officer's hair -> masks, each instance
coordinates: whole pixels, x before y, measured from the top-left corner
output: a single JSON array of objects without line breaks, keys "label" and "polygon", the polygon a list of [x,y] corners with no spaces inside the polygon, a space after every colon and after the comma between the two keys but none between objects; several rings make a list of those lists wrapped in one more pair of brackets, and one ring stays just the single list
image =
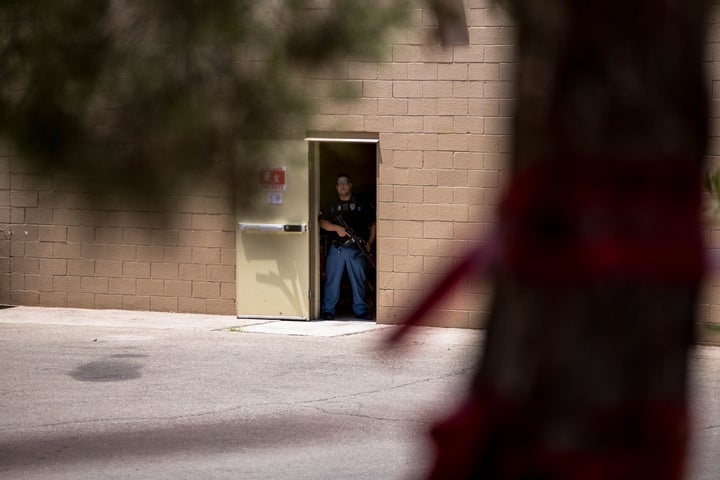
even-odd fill
[{"label": "officer's hair", "polygon": [[351,177],[346,173],[339,173],[336,178],[336,180],[341,178],[342,177],[346,177],[349,183],[351,183]]}]

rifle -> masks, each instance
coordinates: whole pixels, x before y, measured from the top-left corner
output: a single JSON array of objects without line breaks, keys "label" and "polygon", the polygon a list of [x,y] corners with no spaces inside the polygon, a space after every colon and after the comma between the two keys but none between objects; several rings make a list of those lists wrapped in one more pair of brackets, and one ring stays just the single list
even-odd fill
[{"label": "rifle", "polygon": [[[335,219],[338,223],[338,224],[344,228],[350,239],[351,243],[357,245],[362,254],[375,270],[376,266],[370,255],[367,243],[364,239],[355,234],[354,230],[349,226],[342,216],[343,215],[338,215]],[[374,289],[370,288],[374,293]]]}]

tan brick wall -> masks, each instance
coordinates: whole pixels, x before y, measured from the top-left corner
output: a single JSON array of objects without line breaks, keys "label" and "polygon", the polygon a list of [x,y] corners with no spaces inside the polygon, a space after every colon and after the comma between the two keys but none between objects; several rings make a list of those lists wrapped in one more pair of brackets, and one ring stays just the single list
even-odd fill
[{"label": "tan brick wall", "polygon": [[6,278],[11,285],[3,290],[5,297],[1,303],[63,307],[165,311],[231,315],[235,313],[235,248],[234,235],[235,217],[233,196],[227,192],[222,182],[202,181],[186,194],[162,199],[165,203],[161,206],[153,199],[121,194],[106,197],[102,203],[86,192],[67,176],[35,174],[25,163],[0,150],[0,196],[6,197],[0,215],[6,214],[0,227],[8,225],[14,232],[9,241],[0,238],[0,249],[10,250],[0,261],[0,281]]},{"label": "tan brick wall", "polygon": [[6,141],[0,141],[0,305],[10,304],[11,274],[11,244],[10,240],[11,220],[11,205],[10,201],[11,197],[10,182],[10,150]]},{"label": "tan brick wall", "polygon": [[[386,62],[345,62],[328,69],[309,73],[305,83],[306,92],[320,102],[320,111],[306,126],[306,130],[379,132],[381,153],[378,168],[378,321],[385,323],[397,322],[469,247],[492,232],[496,211],[507,176],[514,99],[513,78],[516,65],[515,26],[492,0],[466,0],[471,46],[441,47],[434,37],[434,17],[421,0],[414,0],[407,29],[393,36]],[[228,194],[198,192],[176,197],[167,211],[144,210],[120,197],[109,208],[96,206],[65,177],[40,175],[29,171],[0,143],[0,229],[15,231],[10,240],[0,231],[0,303],[95,308],[115,308],[229,314],[235,313],[235,224]],[[435,311],[429,313],[430,324],[465,327],[482,327],[490,293],[486,283],[467,280]],[[706,56],[712,97],[711,162],[720,167],[720,31],[716,10]],[[720,324],[720,274],[709,279],[701,303],[702,321]],[[363,95],[359,101],[333,100],[335,78],[347,83]],[[720,251],[720,221],[709,215],[708,236],[710,247]],[[206,192],[222,192],[217,185],[210,185]]]},{"label": "tan brick wall", "polygon": [[[415,0],[407,35],[396,35],[388,48],[390,60],[377,65],[348,63],[344,80],[362,83],[363,105],[377,107],[371,114],[347,102],[333,104],[327,97],[321,115],[317,116],[315,128],[376,132],[380,134],[381,159],[378,168],[378,321],[385,323],[395,323],[427,293],[428,286],[439,279],[475,241],[487,237],[494,229],[496,210],[508,175],[506,170],[510,154],[514,91],[513,80],[516,68],[515,27],[503,10],[490,0],[469,0],[465,2],[470,32],[470,45],[444,48],[433,38],[434,17],[421,0]],[[486,283],[466,281],[439,309],[429,314],[430,324],[469,327],[483,326],[489,298],[489,287]],[[712,112],[710,162],[720,167],[720,22],[717,9],[709,20],[712,24],[708,41],[707,66],[712,96]],[[701,321],[720,325],[720,272],[709,278],[701,303]],[[712,216],[708,226],[709,246],[720,251],[720,217]]]},{"label": "tan brick wall", "polygon": [[[710,24],[710,32],[705,57],[711,108],[708,168],[711,172],[720,168],[720,12],[716,4],[709,20]],[[709,272],[705,287],[701,295],[699,310],[700,324],[698,333],[700,340],[708,340],[716,343],[720,343],[720,272],[716,269]],[[720,266],[720,210],[716,211],[710,194],[706,194],[705,200],[706,204],[706,240],[711,256],[717,258],[716,265]]]},{"label": "tan brick wall", "polygon": [[[326,97],[320,98],[324,104],[313,128],[378,132],[380,136],[381,161],[378,166],[378,322],[396,323],[427,294],[429,288],[477,241],[485,238],[492,229],[510,143],[515,53],[514,43],[515,27],[491,0],[466,1],[471,46],[442,47],[434,37],[435,17],[422,1],[415,1],[407,34],[393,37],[397,43],[388,46],[389,62],[379,64],[348,62],[346,81],[362,83],[363,100],[358,104],[343,102],[333,103]],[[487,309],[488,293],[486,285],[467,280],[428,318],[430,324],[463,327],[477,327],[483,324],[481,313]]]}]

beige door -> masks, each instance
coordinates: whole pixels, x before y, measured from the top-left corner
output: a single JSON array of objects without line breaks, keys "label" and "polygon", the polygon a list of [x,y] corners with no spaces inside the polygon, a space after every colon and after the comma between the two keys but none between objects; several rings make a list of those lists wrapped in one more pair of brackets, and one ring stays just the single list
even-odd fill
[{"label": "beige door", "polygon": [[311,232],[313,227],[310,220],[310,166],[308,158],[308,144],[303,141],[287,141],[276,143],[256,170],[257,180],[252,182],[249,191],[242,192],[243,196],[251,199],[249,208],[242,208],[238,214],[237,249],[237,316],[247,318],[277,318],[309,320],[313,302],[310,275]]}]

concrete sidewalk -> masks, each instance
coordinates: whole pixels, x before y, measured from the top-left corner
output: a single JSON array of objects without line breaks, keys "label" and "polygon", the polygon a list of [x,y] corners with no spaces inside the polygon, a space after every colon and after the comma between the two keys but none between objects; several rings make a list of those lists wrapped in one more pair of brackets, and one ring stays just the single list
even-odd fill
[{"label": "concrete sidewalk", "polygon": [[372,321],[346,320],[287,321],[268,319],[242,319],[235,316],[136,311],[78,309],[17,306],[0,310],[0,323],[57,325],[74,326],[92,326],[134,328],[145,328],[201,331],[224,330],[229,329],[250,333],[261,333],[324,337],[331,337],[365,332],[390,327],[386,325],[379,325]]}]

